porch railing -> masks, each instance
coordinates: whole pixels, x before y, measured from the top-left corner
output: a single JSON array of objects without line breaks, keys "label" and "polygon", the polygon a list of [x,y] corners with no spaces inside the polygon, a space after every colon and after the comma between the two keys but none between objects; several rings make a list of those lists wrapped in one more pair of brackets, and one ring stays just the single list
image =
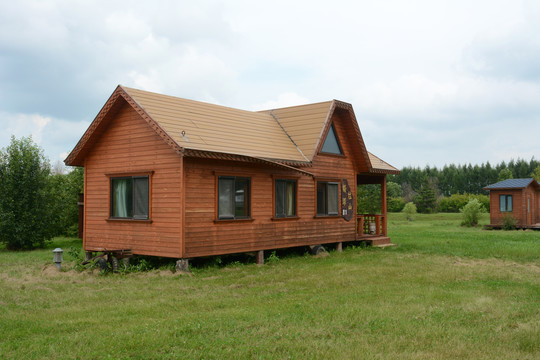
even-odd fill
[{"label": "porch railing", "polygon": [[357,217],[357,232],[359,236],[368,235],[379,235],[385,233],[384,228],[385,216],[378,214],[358,214]]}]

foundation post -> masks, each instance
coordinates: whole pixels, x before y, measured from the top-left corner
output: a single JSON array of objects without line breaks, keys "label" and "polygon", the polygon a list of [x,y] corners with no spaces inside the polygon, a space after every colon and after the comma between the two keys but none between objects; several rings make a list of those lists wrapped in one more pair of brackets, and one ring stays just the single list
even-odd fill
[{"label": "foundation post", "polygon": [[338,252],[342,252],[342,242],[338,242],[337,244],[336,251]]},{"label": "foundation post", "polygon": [[89,251],[85,251],[85,260],[83,261],[90,261],[88,260],[92,259],[93,255],[93,253]]},{"label": "foundation post", "polygon": [[175,271],[177,272],[190,273],[189,264],[189,259],[180,259],[176,261]]},{"label": "foundation post", "polygon": [[259,265],[263,265],[264,263],[264,252],[265,251],[261,250],[257,252],[256,259],[256,264]]}]

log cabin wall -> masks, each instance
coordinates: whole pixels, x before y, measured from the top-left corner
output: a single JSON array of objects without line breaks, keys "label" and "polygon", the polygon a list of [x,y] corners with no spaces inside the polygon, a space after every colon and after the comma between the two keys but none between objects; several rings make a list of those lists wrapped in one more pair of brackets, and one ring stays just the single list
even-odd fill
[{"label": "log cabin wall", "polygon": [[[115,116],[101,136],[97,139],[85,160],[85,220],[83,245],[86,251],[96,251],[101,248],[114,249],[132,249],[134,254],[174,257],[182,257],[181,235],[182,231],[182,199],[181,194],[182,158],[163,141],[137,113],[133,108],[126,103]],[[109,220],[110,210],[110,177],[118,174],[133,175],[141,173],[150,173],[150,221],[134,220]]]},{"label": "log cabin wall", "polygon": [[[330,243],[356,240],[356,227],[355,220],[347,221],[341,216],[341,205],[339,209],[339,216],[316,217],[316,180],[341,182],[345,178],[353,191],[354,203],[354,213],[356,213],[356,174],[352,160],[352,153],[341,118],[336,115],[333,119],[336,132],[345,156],[321,154],[314,157],[313,166],[304,169],[314,174],[315,178],[293,171],[251,163],[192,158],[184,158],[185,180],[185,257],[205,256],[298,246]],[[217,207],[217,176],[232,176],[249,177],[251,181],[251,220],[218,220]],[[298,186],[297,191],[297,218],[274,219],[274,182],[275,178],[296,178]]]}]

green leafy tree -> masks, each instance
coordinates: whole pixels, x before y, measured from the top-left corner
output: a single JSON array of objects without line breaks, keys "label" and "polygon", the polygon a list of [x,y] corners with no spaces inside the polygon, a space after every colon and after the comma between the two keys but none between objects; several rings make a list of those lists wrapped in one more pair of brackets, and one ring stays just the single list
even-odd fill
[{"label": "green leafy tree", "polygon": [[478,225],[480,218],[486,211],[484,207],[478,199],[471,198],[468,202],[464,207],[459,210],[462,215],[462,221],[461,225],[464,226],[470,227]]},{"label": "green leafy tree", "polygon": [[357,189],[357,214],[381,214],[381,186],[377,184],[368,184],[366,185],[359,185]]},{"label": "green leafy tree", "polygon": [[498,177],[498,181],[504,181],[502,180],[512,179],[513,177],[512,171],[508,168],[503,168],[499,173]]},{"label": "green leafy tree", "polygon": [[392,197],[388,197],[387,200],[387,211],[390,212],[401,212],[405,205],[405,201],[400,197],[395,197],[397,198]]},{"label": "green leafy tree", "polygon": [[402,197],[403,193],[402,187],[397,183],[389,181],[388,183],[387,181],[387,197],[396,198]]},{"label": "green leafy tree", "polygon": [[49,177],[49,186],[52,199],[52,211],[55,215],[54,228],[54,235],[59,235],[76,236],[78,231],[78,196],[83,190],[83,168],[76,168],[67,174],[54,174]]},{"label": "green leafy tree", "polygon": [[540,182],[540,166],[537,166],[531,174],[530,176],[534,178],[537,182]]},{"label": "green leafy tree", "polygon": [[52,236],[54,231],[54,220],[51,208],[51,199],[48,180],[50,172],[50,166],[41,149],[32,141],[31,137],[18,139],[12,136],[10,145],[6,149],[0,152],[0,242],[5,244],[7,248],[15,250],[24,249],[30,249],[43,246]]}]

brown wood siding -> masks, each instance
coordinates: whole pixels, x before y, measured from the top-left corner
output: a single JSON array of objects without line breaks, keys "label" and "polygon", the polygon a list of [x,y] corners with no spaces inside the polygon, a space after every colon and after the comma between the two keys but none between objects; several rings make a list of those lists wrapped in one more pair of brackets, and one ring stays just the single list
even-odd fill
[{"label": "brown wood siding", "polygon": [[[148,125],[129,105],[125,104],[112,120],[103,134],[95,143],[85,160],[85,209],[84,248],[90,251],[102,248],[113,249],[132,249],[134,254],[174,257],[182,257],[182,219],[181,172],[182,160]],[[152,172],[150,183],[150,222],[140,221],[106,221],[109,217],[110,186],[108,174],[134,174],[142,172]]]},{"label": "brown wood siding", "polygon": [[[318,155],[314,158],[313,167],[308,170],[315,174],[315,178],[276,168],[238,162],[191,158],[184,158],[185,178],[185,257],[194,257],[298,246],[330,243],[356,240],[356,221],[345,221],[342,216],[332,217],[316,217],[316,180],[340,181],[346,178],[352,189],[356,189],[356,174],[351,157],[351,147],[344,132],[343,120],[335,116],[334,125],[345,156]],[[251,221],[217,221],[217,191],[216,180],[219,175],[244,176],[251,177]],[[298,178],[298,206],[296,219],[273,219],[273,180],[282,176]]]},{"label": "brown wood siding", "polygon": [[[516,190],[490,190],[490,221],[492,225],[500,225],[503,223],[503,219],[508,215],[510,215],[518,221],[518,225],[526,225],[525,221],[523,209],[523,202],[522,189],[518,189]],[[513,212],[500,212],[500,195],[512,195],[513,208]]]}]

